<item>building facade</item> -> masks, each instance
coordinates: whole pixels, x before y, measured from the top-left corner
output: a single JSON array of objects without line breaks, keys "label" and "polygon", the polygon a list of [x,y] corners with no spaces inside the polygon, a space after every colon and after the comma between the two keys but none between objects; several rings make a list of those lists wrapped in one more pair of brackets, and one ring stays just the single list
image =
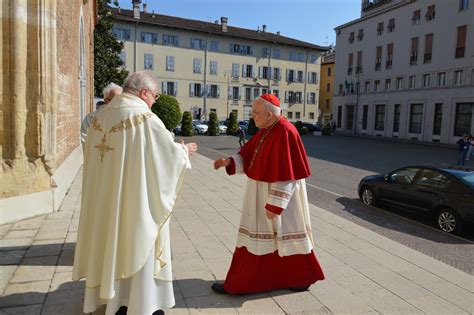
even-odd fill
[{"label": "building facade", "polygon": [[378,0],[374,1],[362,0],[361,18],[335,28],[337,36],[336,43],[336,69],[333,114],[337,124],[337,132],[405,139],[416,141],[437,142],[453,144],[464,134],[474,133],[474,2],[467,0]]},{"label": "building facade", "polygon": [[118,38],[124,42],[125,46],[121,56],[126,68],[131,72],[142,70],[151,70],[160,84],[160,93],[176,96],[182,111],[191,111],[195,119],[207,119],[210,112],[215,111],[221,120],[225,120],[231,111],[237,112],[238,119],[249,119],[252,100],[264,93],[274,93],[288,106],[286,113],[290,120],[316,121],[318,117],[319,81],[321,62],[321,54],[326,48],[267,32],[265,24],[258,30],[250,30],[228,26],[228,19],[224,17],[214,23],[210,23],[150,13],[140,9],[139,1],[135,1],[133,10],[113,9],[115,19],[114,32]]},{"label": "building facade", "polygon": [[18,0],[1,2],[0,9],[2,24],[0,35],[3,39],[0,51],[3,62],[0,70],[0,225],[27,217],[56,211],[82,164],[82,153],[80,147],[80,124],[84,116],[91,110],[93,93],[93,32],[96,19],[96,4],[94,0],[54,1],[41,1]]},{"label": "building facade", "polygon": [[320,114],[320,120],[322,123],[327,122],[332,122],[333,116],[332,112],[332,108],[334,88],[335,54],[333,50],[322,56],[321,70],[320,91],[319,100]]}]

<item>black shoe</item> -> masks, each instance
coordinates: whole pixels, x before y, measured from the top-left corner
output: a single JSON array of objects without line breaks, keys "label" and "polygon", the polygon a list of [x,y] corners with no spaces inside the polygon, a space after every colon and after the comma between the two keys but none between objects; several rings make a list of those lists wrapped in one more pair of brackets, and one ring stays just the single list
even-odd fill
[{"label": "black shoe", "polygon": [[166,313],[162,310],[158,310],[152,313],[154,314],[151,315],[163,315]]},{"label": "black shoe", "polygon": [[115,315],[126,315],[127,313],[127,309],[129,309],[125,306],[121,306],[117,312],[116,311]]},{"label": "black shoe", "polygon": [[306,287],[302,287],[290,288],[288,289],[294,292],[301,292],[308,291],[308,290],[310,286],[304,286]]},{"label": "black shoe", "polygon": [[224,284],[222,283],[216,283],[218,282],[214,283],[211,287],[214,292],[221,294],[228,294],[228,293],[224,288]]}]

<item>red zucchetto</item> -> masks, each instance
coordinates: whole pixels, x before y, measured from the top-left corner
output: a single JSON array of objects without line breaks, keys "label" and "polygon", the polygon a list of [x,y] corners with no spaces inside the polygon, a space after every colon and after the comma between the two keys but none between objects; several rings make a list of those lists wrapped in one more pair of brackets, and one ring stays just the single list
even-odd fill
[{"label": "red zucchetto", "polygon": [[263,94],[259,97],[269,102],[275,106],[280,107],[280,102],[278,98],[275,95],[271,94]]}]

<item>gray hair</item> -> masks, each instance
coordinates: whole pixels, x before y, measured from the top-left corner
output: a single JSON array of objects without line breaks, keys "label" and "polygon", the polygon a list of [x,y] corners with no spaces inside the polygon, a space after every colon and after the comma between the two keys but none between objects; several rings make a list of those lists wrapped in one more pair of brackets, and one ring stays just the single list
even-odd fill
[{"label": "gray hair", "polygon": [[130,93],[137,95],[140,90],[145,88],[151,91],[158,89],[158,84],[155,78],[150,72],[146,71],[137,71],[137,72],[130,74],[125,81],[124,86],[124,91]]},{"label": "gray hair", "polygon": [[275,116],[279,116],[281,113],[281,108],[277,106],[274,105],[265,99],[264,99],[260,97],[259,99],[261,99],[264,103],[267,110],[272,112]]},{"label": "gray hair", "polygon": [[103,97],[106,98],[111,91],[111,90],[115,89],[119,89],[121,93],[123,91],[122,87],[112,82],[111,81],[103,90]]}]

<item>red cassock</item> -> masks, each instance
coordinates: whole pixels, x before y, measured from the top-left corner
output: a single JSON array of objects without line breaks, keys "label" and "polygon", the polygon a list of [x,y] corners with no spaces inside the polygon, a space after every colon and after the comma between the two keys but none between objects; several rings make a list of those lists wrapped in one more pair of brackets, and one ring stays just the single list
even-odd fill
[{"label": "red cassock", "polygon": [[[304,186],[304,179],[310,176],[311,172],[304,147],[296,128],[283,116],[272,128],[262,129],[231,159],[231,165],[226,168],[228,175],[234,175],[239,166],[248,177],[250,184],[269,183],[267,191],[271,192],[274,185],[280,182],[298,181]],[[224,285],[226,291],[233,294],[239,294],[254,293],[278,289],[303,288],[325,278],[321,267],[312,248],[312,236],[307,235],[311,242],[311,247],[301,254],[282,253],[277,250],[264,254],[256,254],[252,248],[238,243]],[[268,202],[256,210],[261,216],[251,220],[266,220],[262,215],[267,210],[280,215],[281,224],[285,225],[284,219],[292,215],[284,206],[280,207]],[[259,231],[246,232],[241,223],[239,231],[239,238],[251,235],[265,235]],[[299,187],[305,191],[303,195],[307,205],[306,191],[305,187]],[[246,194],[253,193],[248,185]],[[309,219],[309,211],[306,206],[307,215]],[[311,234],[309,222],[309,230],[307,234]],[[269,241],[270,235],[265,241]],[[270,223],[271,228],[271,220],[267,219]]]}]

